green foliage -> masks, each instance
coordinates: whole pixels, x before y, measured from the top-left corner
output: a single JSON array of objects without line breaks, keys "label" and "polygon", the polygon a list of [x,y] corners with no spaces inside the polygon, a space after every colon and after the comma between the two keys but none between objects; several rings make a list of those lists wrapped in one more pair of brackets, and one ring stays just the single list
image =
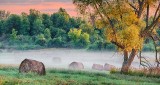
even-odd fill
[{"label": "green foliage", "polygon": [[71,29],[68,34],[69,38],[74,42],[78,42],[80,38],[82,30],[80,29]]},{"label": "green foliage", "polygon": [[5,21],[1,20],[0,21],[0,36],[1,36],[3,32],[4,34],[3,27],[4,23],[3,22]]},{"label": "green foliage", "polygon": [[[42,22],[40,14],[40,11],[34,9],[30,9],[30,13],[29,13],[28,17],[30,24],[30,28],[29,33],[31,36],[36,34],[33,33],[35,33],[35,29],[38,29],[39,30],[39,26],[41,29]],[[40,26],[37,25],[40,24]],[[37,26],[38,28],[36,28]],[[36,20],[37,20],[37,21],[36,22]]]},{"label": "green foliage", "polygon": [[94,32],[94,28],[89,24],[87,23],[83,24],[83,22],[80,26],[80,27],[84,33],[85,32],[91,34]]},{"label": "green foliage", "polygon": [[67,38],[66,31],[62,29],[54,28],[53,28],[51,32],[52,32],[51,37],[52,35],[52,39],[48,42],[48,47],[65,47],[67,43]]},{"label": "green foliage", "polygon": [[79,28],[79,25],[82,23],[78,23],[76,19],[72,18],[70,18],[69,21],[70,25],[73,25],[71,27]]},{"label": "green foliage", "polygon": [[[34,9],[30,9],[29,14],[22,12],[21,15],[12,14],[9,16],[0,20],[0,40],[2,36],[2,44],[5,46],[9,46],[14,48],[23,49],[27,49],[32,48],[30,49],[36,48],[49,46],[47,47],[61,47],[86,48],[90,49],[99,50],[107,49],[114,50],[115,48],[114,44],[108,43],[112,38],[113,38],[111,30],[107,30],[107,34],[105,28],[106,27],[110,28],[110,26],[106,26],[106,24],[103,24],[101,19],[96,20],[95,22],[95,26],[92,26],[90,22],[84,21],[82,18],[78,17],[70,17],[66,10],[60,7],[59,11],[50,15],[48,14],[44,14],[39,11]],[[129,26],[124,29],[126,30],[121,31],[121,28],[118,28],[119,27],[125,27],[124,24],[132,24],[138,20],[136,18],[132,16],[124,15],[123,18],[125,19],[121,21],[125,23],[117,24],[116,20],[112,22],[115,23],[115,26],[117,26],[118,31],[117,34],[118,38],[118,42],[122,43],[120,44],[125,44],[127,48],[135,46],[134,44],[128,44],[131,42],[136,42],[138,36],[134,37],[133,36],[134,34],[138,35],[139,30],[135,29],[136,26]],[[144,49],[150,49],[150,46],[153,46],[151,45],[146,45],[145,44]],[[132,21],[133,21],[133,23],[125,22],[125,20]],[[107,39],[107,41],[106,40],[106,35],[109,35]],[[113,9],[108,12],[111,12],[116,9]],[[128,37],[122,36],[123,35],[121,34],[129,36]],[[15,31],[12,31],[14,27]],[[130,42],[126,41],[130,39]],[[141,44],[135,44],[138,46]],[[11,39],[11,34],[13,39]],[[136,30],[137,31],[132,31],[132,30]],[[118,19],[118,17],[115,18]],[[9,42],[6,41],[9,40]],[[2,14],[3,16],[3,11]]]},{"label": "green foliage", "polygon": [[30,43],[30,44],[34,42],[33,38],[29,36],[25,35],[18,35],[18,40],[22,43]]},{"label": "green foliage", "polygon": [[36,19],[33,24],[33,28],[31,32],[34,36],[35,35],[42,33],[44,30],[44,26],[41,19]]},{"label": "green foliage", "polygon": [[43,46],[47,45],[46,44],[46,39],[44,35],[45,34],[38,34],[36,37],[36,38],[35,42],[40,45]]},{"label": "green foliage", "polygon": [[61,36],[59,36],[57,37],[52,39],[50,43],[52,47],[64,47],[64,46],[66,43],[65,38]]},{"label": "green foliage", "polygon": [[[70,18],[69,14],[65,11],[65,9],[60,8],[58,12],[51,15],[51,21],[53,22],[53,26],[58,28],[62,28],[64,30],[68,32],[71,27],[72,29],[72,26],[70,22],[71,22],[70,20],[74,21]],[[72,22],[72,23],[73,23],[74,22]]]},{"label": "green foliage", "polygon": [[90,42],[90,35],[88,33],[84,33],[82,34],[81,35],[81,41],[86,47]]},{"label": "green foliage", "polygon": [[14,41],[17,40],[17,32],[13,27],[12,32],[10,35],[10,39]]},{"label": "green foliage", "polygon": [[55,34],[53,38],[50,42],[50,45],[53,47],[65,47],[65,46],[67,43],[67,36],[66,31],[62,29],[57,29],[56,27],[55,32]]},{"label": "green foliage", "polygon": [[101,38],[99,40],[98,38],[95,42],[91,42],[93,43],[89,45],[88,48],[90,50],[106,50],[109,49],[107,50],[112,50],[112,51],[116,49],[115,45],[110,43],[108,43],[104,40]]},{"label": "green foliage", "polygon": [[57,35],[59,28],[58,28],[51,26],[50,26],[51,38],[53,38]]},{"label": "green foliage", "polygon": [[[102,32],[104,32],[102,29],[97,29],[93,28],[91,24],[83,20],[79,17],[75,18],[74,17],[70,17],[66,10],[62,8],[60,8],[58,12],[54,13],[51,15],[47,14],[43,14],[39,11],[34,9],[30,9],[29,14],[22,12],[21,15],[17,15],[13,14],[11,15],[7,18],[0,20],[0,35],[4,34],[6,36],[10,35],[9,36],[9,37],[4,37],[8,39],[4,40],[3,40],[2,44],[5,46],[8,46],[12,48],[23,49],[27,49],[31,48],[32,50],[35,46],[35,48],[47,47],[67,47],[82,48],[86,48],[91,46],[95,48],[96,49],[98,49],[102,47],[105,49],[106,47],[105,39]],[[11,35],[12,35],[12,39],[15,35],[15,39],[13,42],[13,38],[11,41],[10,36]],[[14,33],[12,33],[12,32],[13,26],[15,30]],[[75,31],[72,31],[72,28],[74,28]],[[75,30],[76,29],[81,29],[81,30]],[[17,33],[15,33],[16,30]],[[9,40],[9,42],[6,41]],[[78,32],[78,31],[79,31],[79,35]]]},{"label": "green foliage", "polygon": [[21,27],[21,29],[19,31],[21,35],[29,35],[30,25],[29,18],[28,20],[28,15],[26,13],[22,13],[21,24],[22,22]]},{"label": "green foliage", "polygon": [[13,28],[17,30],[18,32],[18,34],[20,34],[19,31],[21,28],[21,17],[18,15],[13,14],[11,15],[10,15],[8,19],[5,21],[4,25],[5,33],[11,33],[11,32]]},{"label": "green foliage", "polygon": [[91,43],[88,47],[88,49],[93,50],[107,50],[105,49],[111,50],[115,50],[115,46],[114,45],[110,43],[105,40],[105,37],[103,33],[104,29],[94,29],[93,33],[89,35],[91,36],[90,39]]},{"label": "green foliage", "polygon": [[34,9],[30,9],[29,12],[29,18],[30,22],[32,22],[37,19],[40,18],[40,11]]},{"label": "green foliage", "polygon": [[154,45],[151,41],[150,43],[144,44],[143,49],[143,51],[154,51],[155,50]]},{"label": "green foliage", "polygon": [[46,14],[42,14],[43,24],[45,28],[50,28],[51,25],[52,27],[52,21],[50,19],[50,15]]},{"label": "green foliage", "polygon": [[66,34],[67,32],[65,30],[61,29],[57,29],[57,31],[55,37],[61,36],[66,37],[67,37]]},{"label": "green foliage", "polygon": [[51,40],[51,33],[49,29],[47,27],[44,31],[44,37],[45,37],[47,41]]},{"label": "green foliage", "polygon": [[71,24],[73,29],[73,27],[77,28],[80,28],[80,25],[86,23],[84,20],[83,21],[81,17],[76,17],[78,18],[70,18],[70,26]]},{"label": "green foliage", "polygon": [[71,29],[68,33],[68,35],[71,41],[70,40],[71,46],[76,47],[81,47],[79,48],[83,47],[86,47],[90,42],[90,35],[87,33],[82,33],[82,30],[80,29]]}]

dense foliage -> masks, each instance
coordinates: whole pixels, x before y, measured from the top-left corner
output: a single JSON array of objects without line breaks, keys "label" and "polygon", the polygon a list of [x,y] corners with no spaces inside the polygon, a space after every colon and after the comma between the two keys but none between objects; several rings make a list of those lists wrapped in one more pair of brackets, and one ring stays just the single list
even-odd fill
[{"label": "dense foliage", "polygon": [[[79,17],[72,17],[62,8],[60,8],[57,13],[50,14],[46,14],[42,13],[39,11],[34,9],[30,9],[29,14],[23,12],[19,15],[13,14],[9,14],[9,12],[4,11],[0,11],[1,16],[0,17],[0,48],[5,48],[26,49],[31,49],[40,48],[55,47],[76,48],[84,48],[96,50],[100,50],[104,49],[115,50],[116,48],[114,45],[109,42],[110,38],[109,37],[106,41],[106,33],[105,35],[106,30],[103,24],[102,25],[102,20],[96,20],[95,25],[92,24],[91,20],[87,21]],[[148,47],[148,44],[145,46],[145,50],[149,51],[155,49],[152,47]],[[152,44],[150,40],[149,45],[152,46]],[[132,29],[134,25],[133,26],[128,29],[128,30]],[[124,30],[124,32],[120,32],[120,35],[125,32]],[[111,36],[109,33],[107,35]],[[130,33],[127,32],[130,36]],[[130,17],[133,18],[134,21],[134,17]],[[137,39],[136,36],[135,39]],[[127,18],[130,16],[126,17]],[[122,37],[124,36],[119,36]]]},{"label": "dense foliage", "polygon": [[[98,27],[104,27],[107,29],[106,34],[107,40],[109,40],[112,44],[116,45],[118,49],[120,49],[122,53],[123,51],[124,59],[123,64],[121,70],[122,73],[127,73],[136,55],[140,52],[140,62],[142,66],[151,68],[150,67],[152,66],[147,65],[148,61],[146,61],[142,65],[142,60],[141,53],[143,46],[145,40],[149,38],[150,39],[154,42],[154,46],[156,54],[155,59],[157,64],[156,67],[160,67],[160,61],[157,55],[158,55],[158,51],[159,43],[160,39],[158,33],[155,31],[159,29],[160,11],[160,4],[159,0],[73,0],[73,4],[75,4],[80,13],[84,15],[88,16],[92,18],[93,25],[97,18],[98,19],[100,20],[99,24],[102,23],[101,25],[98,25]],[[150,11],[154,7],[153,14],[154,15],[151,15]],[[153,16],[153,19],[149,20],[151,16]]]},{"label": "dense foliage", "polygon": [[50,47],[60,47],[75,48],[79,48],[98,49],[112,49],[112,51],[115,47],[111,44],[106,42],[106,41],[102,32],[105,29],[99,29],[92,26],[90,22],[85,21],[81,18],[77,17],[70,17],[70,15],[63,8],[59,8],[58,12],[51,14],[46,14],[42,13],[39,11],[34,9],[30,9],[29,14],[23,12],[19,15],[13,14],[8,14],[9,12],[4,11],[0,11],[1,15],[3,15],[4,16],[0,16],[0,38],[1,48],[6,48],[25,49],[41,48]]}]

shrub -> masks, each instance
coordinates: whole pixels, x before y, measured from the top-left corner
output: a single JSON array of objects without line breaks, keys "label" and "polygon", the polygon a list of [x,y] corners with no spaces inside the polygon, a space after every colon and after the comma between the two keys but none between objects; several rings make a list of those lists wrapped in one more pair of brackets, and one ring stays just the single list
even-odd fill
[{"label": "shrub", "polygon": [[84,34],[81,34],[80,38],[81,36],[80,40],[82,44],[83,43],[84,46],[83,47],[87,46],[90,42],[90,35],[87,33],[82,33]]},{"label": "shrub", "polygon": [[28,43],[33,44],[34,42],[32,37],[31,36],[23,35],[19,35],[17,36],[19,41],[21,42],[19,43]]},{"label": "shrub", "polygon": [[106,43],[106,47],[105,48],[109,50],[115,50],[116,48],[114,44],[110,43]]},{"label": "shrub", "polygon": [[110,70],[111,75],[113,73],[117,73],[119,71],[117,69],[113,68]]},{"label": "shrub", "polygon": [[51,40],[51,33],[49,29],[47,27],[44,31],[44,37],[46,38],[47,42],[50,40]]},{"label": "shrub", "polygon": [[64,45],[65,43],[66,45],[66,42],[64,38],[65,37],[60,36],[59,37],[53,38],[53,39],[49,41],[48,46],[49,47],[63,47]]},{"label": "shrub", "polygon": [[12,29],[12,33],[10,35],[10,39],[14,41],[17,40],[17,31],[14,29]]},{"label": "shrub", "polygon": [[154,51],[154,46],[152,42],[149,43],[145,44],[144,43],[143,50],[144,51]]},{"label": "shrub", "polygon": [[80,27],[82,30],[82,31],[87,33],[92,34],[94,30],[91,24],[88,24],[84,23],[86,24],[81,24]]},{"label": "shrub", "polygon": [[70,39],[70,43],[72,47],[77,47],[75,48],[79,47],[77,48],[83,48],[87,46],[90,42],[90,37],[88,33],[82,33],[82,30],[80,29],[71,29],[68,34],[68,35]]},{"label": "shrub", "polygon": [[46,44],[46,39],[44,35],[45,34],[40,34],[36,36],[36,41],[35,42],[40,45],[43,46],[47,45]]}]

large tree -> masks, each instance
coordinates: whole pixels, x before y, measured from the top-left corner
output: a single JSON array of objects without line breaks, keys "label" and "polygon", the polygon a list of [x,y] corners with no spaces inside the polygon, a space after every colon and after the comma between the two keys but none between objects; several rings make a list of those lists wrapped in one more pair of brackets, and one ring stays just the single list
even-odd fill
[{"label": "large tree", "polygon": [[21,23],[21,29],[19,30],[21,35],[29,35],[30,25],[29,19],[28,18],[28,14],[23,12],[22,14],[21,12],[21,21],[22,25]]},{"label": "large tree", "polygon": [[68,32],[69,31],[71,27],[70,23],[69,19],[70,21],[70,16],[69,15],[66,11],[65,9],[61,8],[60,7],[59,11],[51,15],[51,21],[53,22],[53,26],[59,28],[61,28]]},{"label": "large tree", "polygon": [[[127,73],[131,64],[138,52],[142,50],[144,40],[148,37],[152,37],[153,39],[153,33],[155,36],[155,32],[153,32],[155,29],[156,24],[157,24],[160,17],[160,2],[157,2],[160,0],[73,0],[73,2],[77,7],[82,14],[87,15],[94,16],[102,22],[107,31],[106,35],[108,40],[112,43],[116,45],[118,48],[118,49],[122,51],[124,55],[124,61],[121,70],[122,73]],[[151,8],[155,8],[153,19],[149,24],[149,16],[150,18],[149,12]]]},{"label": "large tree", "polygon": [[15,14],[11,14],[5,22],[4,25],[5,33],[11,33],[11,32],[13,28],[17,31],[18,31],[18,34],[21,34],[19,33],[20,31],[18,30],[21,30],[21,17]]},{"label": "large tree", "polygon": [[42,21],[45,28],[50,28],[51,25],[52,27],[52,21],[50,19],[50,15],[48,14],[42,14],[42,18],[43,20]]},{"label": "large tree", "polygon": [[[38,35],[36,33],[36,31],[40,32],[38,31],[42,29],[42,28],[41,24],[42,26],[42,19],[40,11],[34,9],[30,9],[28,17],[30,24],[29,34],[32,36],[34,35]],[[40,27],[39,25],[40,23]]]}]

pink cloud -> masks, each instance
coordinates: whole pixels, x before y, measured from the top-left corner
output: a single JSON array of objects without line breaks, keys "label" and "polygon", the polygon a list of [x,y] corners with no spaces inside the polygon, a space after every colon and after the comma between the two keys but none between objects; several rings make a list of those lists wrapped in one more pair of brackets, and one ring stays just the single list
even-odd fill
[{"label": "pink cloud", "polygon": [[0,5],[0,10],[4,10],[9,11],[14,14],[21,14],[19,13],[24,12],[29,13],[29,9],[35,9],[40,11],[44,13],[48,13],[51,14],[57,11],[59,11],[57,10],[61,7],[65,9],[66,9],[67,12],[72,16],[77,16],[77,14],[75,6],[70,2],[64,2],[66,3],[60,2],[42,2],[44,3],[34,4],[13,4],[9,3],[4,5]]}]

